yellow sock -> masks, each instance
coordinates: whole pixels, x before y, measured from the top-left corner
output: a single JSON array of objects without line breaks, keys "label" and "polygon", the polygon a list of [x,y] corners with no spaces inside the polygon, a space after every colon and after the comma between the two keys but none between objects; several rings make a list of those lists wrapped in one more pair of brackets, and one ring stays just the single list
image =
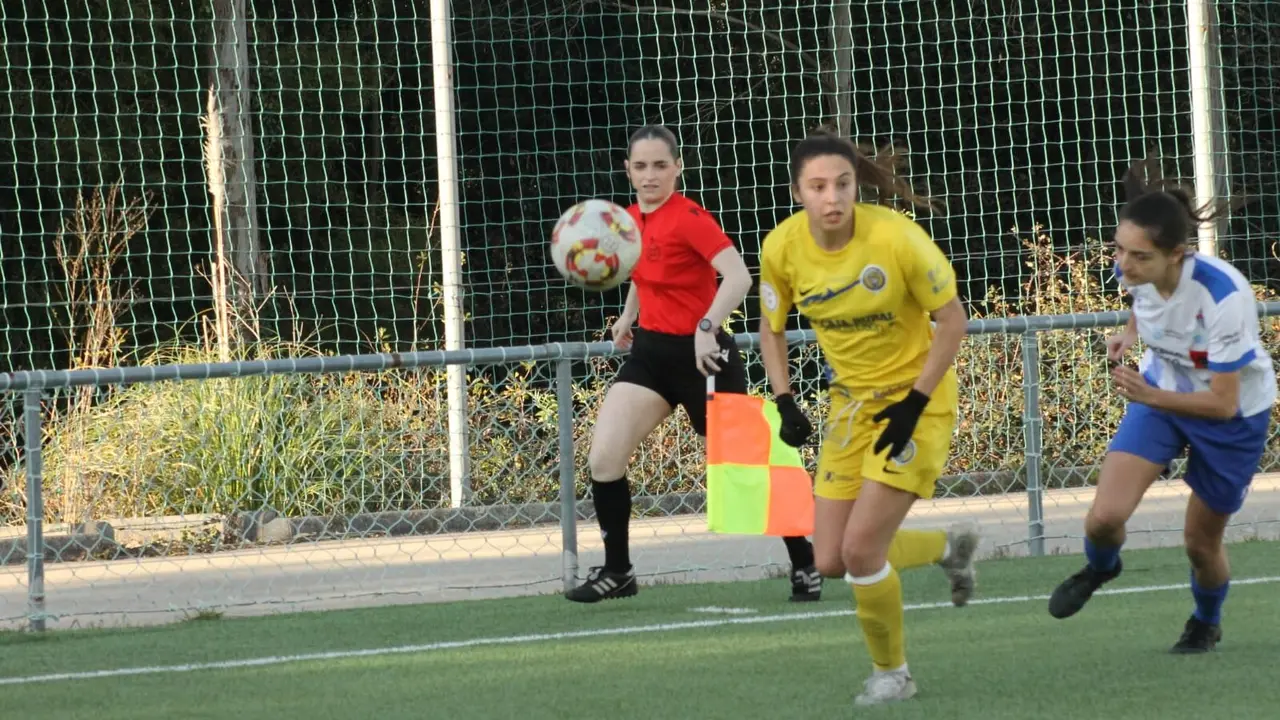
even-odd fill
[{"label": "yellow sock", "polygon": [[893,565],[887,563],[882,571],[868,577],[856,577],[850,579],[856,604],[856,614],[863,631],[869,653],[877,670],[893,670],[905,665],[905,644],[904,611],[900,578]]},{"label": "yellow sock", "polygon": [[896,569],[905,569],[938,563],[943,557],[947,543],[947,533],[941,530],[899,530],[895,534],[888,552],[888,563]]}]

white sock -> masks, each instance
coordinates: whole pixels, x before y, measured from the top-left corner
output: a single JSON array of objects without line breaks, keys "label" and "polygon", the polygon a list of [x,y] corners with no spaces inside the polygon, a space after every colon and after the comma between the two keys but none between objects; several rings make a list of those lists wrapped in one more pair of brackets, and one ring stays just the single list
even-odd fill
[{"label": "white sock", "polygon": [[900,667],[888,670],[875,669],[875,674],[879,675],[897,673],[905,674],[909,675],[907,662],[900,666]]},{"label": "white sock", "polygon": [[860,577],[855,577],[850,573],[846,571],[844,578],[846,582],[852,585],[873,585],[885,579],[890,573],[892,569],[890,564],[886,561],[885,566],[879,571],[873,575]]}]

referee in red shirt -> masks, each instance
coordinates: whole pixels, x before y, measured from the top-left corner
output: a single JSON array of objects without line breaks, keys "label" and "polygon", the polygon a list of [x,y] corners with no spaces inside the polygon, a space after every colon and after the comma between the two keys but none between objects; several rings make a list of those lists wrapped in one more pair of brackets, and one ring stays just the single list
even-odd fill
[{"label": "referee in red shirt", "polygon": [[[743,259],[711,214],[675,189],[682,168],[676,136],[664,126],[653,125],[640,128],[630,137],[626,167],[638,199],[628,210],[642,231],[643,255],[633,272],[624,310],[611,329],[614,345],[631,351],[599,409],[589,451],[592,497],[605,548],[605,565],[590,568],[586,582],[565,594],[571,601],[588,603],[633,596],[639,591],[629,554],[629,523],[632,499],[625,469],[640,443],[678,406],[683,406],[694,431],[706,438],[706,375],[716,374],[716,389],[732,393],[747,393],[746,369],[736,345],[720,325],[743,300],[753,282]],[[811,543],[804,537],[784,538],[792,566],[792,601],[819,600],[823,581],[815,566]],[[717,286],[717,272],[724,278]]]}]

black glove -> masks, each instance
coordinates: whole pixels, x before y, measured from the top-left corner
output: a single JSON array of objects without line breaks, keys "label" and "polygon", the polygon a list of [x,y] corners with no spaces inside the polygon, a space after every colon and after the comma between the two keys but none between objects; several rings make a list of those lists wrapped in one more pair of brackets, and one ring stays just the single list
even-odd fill
[{"label": "black glove", "polygon": [[928,396],[913,388],[905,398],[886,407],[873,417],[874,422],[889,421],[873,447],[874,454],[878,454],[886,447],[890,448],[889,458],[896,457],[906,448],[911,438],[920,416],[930,400]]},{"label": "black glove", "polygon": [[788,393],[776,396],[775,400],[781,419],[779,431],[779,437],[788,445],[799,448],[806,444],[812,432],[812,426],[810,422],[796,404],[792,394]]}]

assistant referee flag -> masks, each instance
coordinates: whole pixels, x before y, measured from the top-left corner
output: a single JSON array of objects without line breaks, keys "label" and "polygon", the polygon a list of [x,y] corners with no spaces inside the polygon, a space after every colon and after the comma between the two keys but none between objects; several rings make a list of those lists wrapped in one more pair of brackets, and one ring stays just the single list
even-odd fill
[{"label": "assistant referee flag", "polygon": [[706,441],[708,530],[717,533],[791,537],[811,535],[814,525],[814,504],[812,483],[797,449],[783,442],[778,436],[780,416],[774,403],[764,398],[741,394],[714,392],[714,377],[709,377],[707,385],[707,428]]}]

